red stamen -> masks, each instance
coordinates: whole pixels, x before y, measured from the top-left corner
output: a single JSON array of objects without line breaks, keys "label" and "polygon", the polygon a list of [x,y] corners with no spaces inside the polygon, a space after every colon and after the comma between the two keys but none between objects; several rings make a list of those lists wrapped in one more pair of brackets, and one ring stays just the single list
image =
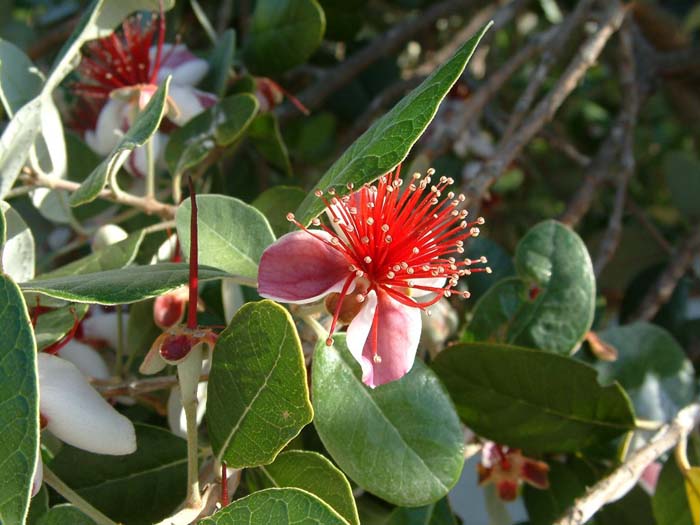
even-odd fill
[{"label": "red stamen", "polygon": [[188,312],[187,327],[191,329],[197,328],[197,312],[198,290],[198,233],[197,210],[196,195],[192,179],[189,177],[189,184],[191,203],[190,242],[189,279],[189,291]]},{"label": "red stamen", "polygon": [[222,461],[221,470],[221,506],[226,507],[229,503],[229,497],[227,483],[227,470],[226,463]]},{"label": "red stamen", "polygon": [[72,327],[68,333],[61,339],[45,348],[43,352],[50,354],[55,355],[72,340],[75,336],[81,321],[78,317],[73,307],[71,307],[70,311],[74,318],[74,323]]},{"label": "red stamen", "polygon": [[161,63],[162,51],[164,43],[165,33],[165,19],[163,5],[163,1],[159,0],[159,33],[156,53],[155,62],[149,83],[155,84],[157,79],[158,74]]}]

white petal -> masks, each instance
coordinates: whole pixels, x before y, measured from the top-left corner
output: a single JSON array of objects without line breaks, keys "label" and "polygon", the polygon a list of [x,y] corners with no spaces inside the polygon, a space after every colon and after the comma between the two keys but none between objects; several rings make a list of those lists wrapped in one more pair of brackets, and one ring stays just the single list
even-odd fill
[{"label": "white petal", "polygon": [[99,228],[95,233],[91,244],[92,250],[96,251],[126,239],[128,235],[122,228],[114,224],[105,224]]},{"label": "white petal", "polygon": [[[168,401],[168,423],[170,428],[173,433],[181,437],[186,438],[186,419],[184,409],[182,405],[180,386],[176,386],[171,389]],[[200,425],[206,412],[207,392],[207,383],[203,382],[198,385],[197,392],[198,403],[197,412],[197,425]]]},{"label": "white petal", "polygon": [[[104,312],[100,307],[95,307],[91,309],[91,315],[83,320],[82,325],[83,334],[86,339],[104,341],[113,349],[117,349],[119,345],[118,326],[118,316],[117,312]],[[122,341],[126,342],[129,314],[125,312],[122,315]]]},{"label": "white petal", "polygon": [[172,260],[175,250],[177,246],[177,234],[173,234],[162,244],[161,244],[156,253],[151,260],[151,264],[155,264],[159,262],[169,262]]},{"label": "white petal", "polygon": [[[179,44],[174,46],[171,44],[164,44],[162,49],[161,62],[158,74],[157,82],[160,83],[169,75],[173,75],[172,82],[173,85],[187,85],[192,86],[197,84],[206,74],[209,68],[208,62],[193,55],[184,44]],[[150,49],[151,64],[154,64],[157,50],[155,46]]]},{"label": "white petal", "polygon": [[121,100],[109,99],[100,112],[94,133],[89,139],[86,134],[86,140],[91,148],[97,153],[101,155],[108,155],[118,143],[123,135],[125,111],[128,111],[127,103]]},{"label": "white petal", "polygon": [[121,455],[133,453],[136,449],[136,439],[133,425],[130,420],[120,414],[95,391],[76,367],[71,363],[61,358],[40,352],[38,359],[40,394],[40,412],[48,420],[47,429],[64,442],[87,451],[100,454]]},{"label": "white petal", "polygon": [[[439,288],[443,288],[448,279],[442,277],[438,277],[436,278],[419,278],[413,280],[416,285],[428,287]],[[411,297],[415,298],[419,297],[423,297],[430,294],[435,294],[435,292],[413,288],[411,288]]]},{"label": "white petal", "polygon": [[179,86],[174,85],[170,87],[169,98],[173,101],[176,110],[175,115],[171,117],[171,120],[178,125],[181,126],[188,122],[192,118],[202,112],[205,108],[197,94],[196,90],[192,88]]},{"label": "white petal", "polygon": [[107,366],[101,355],[91,347],[85,344],[75,340],[71,340],[57,353],[60,357],[74,364],[85,376],[100,379],[109,379],[111,375]]},{"label": "white petal", "polygon": [[346,345],[357,362],[361,365],[362,371],[362,378],[364,382],[373,372],[372,362],[363,355],[363,351],[370,332],[377,304],[377,297],[375,291],[371,290],[367,295],[364,301],[363,307],[352,321],[348,327],[346,337]]},{"label": "white petal", "polygon": [[[124,165],[128,172],[135,176],[143,178],[147,175],[148,169],[147,144],[136,148],[129,156]],[[163,145],[162,135],[160,132],[156,132],[151,138],[153,145],[154,162],[157,163],[162,151],[164,150]]]},{"label": "white petal", "polygon": [[31,497],[35,497],[41,488],[43,481],[43,461],[39,452],[37,459],[32,485]]}]

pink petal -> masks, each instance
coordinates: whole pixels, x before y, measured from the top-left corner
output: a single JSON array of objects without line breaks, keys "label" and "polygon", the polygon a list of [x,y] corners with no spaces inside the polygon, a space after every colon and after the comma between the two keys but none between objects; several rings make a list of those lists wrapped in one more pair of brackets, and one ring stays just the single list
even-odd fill
[{"label": "pink petal", "polygon": [[40,454],[38,455],[36,465],[33,477],[31,496],[33,498],[39,491],[43,483],[43,462]]},{"label": "pink petal", "polygon": [[641,475],[639,482],[640,486],[649,494],[654,495],[660,473],[662,469],[662,465],[659,461],[654,461],[647,466]]},{"label": "pink petal", "polygon": [[[260,261],[258,279],[259,285],[258,292],[261,296],[278,301],[301,304],[315,301],[331,292],[340,292],[346,279],[350,276],[349,264],[342,254],[320,239],[331,239],[330,235],[323,231],[312,230],[313,234],[303,231],[296,231],[283,236],[265,250]],[[354,283],[350,289],[354,289]]]},{"label": "pink petal", "polygon": [[[192,86],[198,83],[206,74],[209,68],[208,62],[195,56],[188,49],[184,44],[179,44],[174,46],[171,44],[164,44],[162,50],[162,58],[158,75],[157,82],[160,83],[169,75],[173,75],[172,83],[178,85],[187,85]],[[150,49],[151,64],[155,62],[156,49],[155,46]]]},{"label": "pink petal", "polygon": [[[386,292],[380,291],[376,298],[376,307],[369,302],[354,319],[348,328],[347,345],[353,355],[363,368],[363,382],[372,388],[401,378],[412,368],[421,333],[421,324],[420,309],[404,305],[391,298]],[[377,343],[376,355],[380,358],[380,362],[374,362],[372,328],[367,328],[368,323],[372,327],[375,307],[379,310],[376,317]],[[370,301],[375,292],[370,292],[365,301]]]},{"label": "pink petal", "polygon": [[[436,278],[421,278],[413,280],[415,285],[420,286],[438,288],[444,288],[447,279],[443,277],[438,277]],[[411,296],[415,298],[419,297],[423,297],[435,293],[435,292],[415,288],[411,288]]]}]

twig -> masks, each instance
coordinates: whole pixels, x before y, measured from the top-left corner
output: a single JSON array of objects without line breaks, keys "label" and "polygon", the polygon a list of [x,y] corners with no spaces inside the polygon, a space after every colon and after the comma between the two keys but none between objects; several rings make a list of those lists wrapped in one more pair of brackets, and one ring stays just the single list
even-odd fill
[{"label": "twig", "polygon": [[673,253],[673,246],[668,242],[646,214],[644,210],[633,200],[628,198],[626,202],[626,207],[629,211],[639,223],[647,232],[656,243],[660,247],[669,255]]},{"label": "twig", "polygon": [[[92,380],[92,384],[103,397],[131,396],[133,397],[160,390],[169,389],[178,384],[178,378],[174,375],[169,376],[164,376],[134,380],[115,384],[107,380]],[[208,374],[204,374],[200,376],[200,382],[208,380]]]},{"label": "twig", "polygon": [[700,226],[696,226],[686,238],[681,243],[672,255],[670,262],[653,287],[644,298],[634,318],[650,321],[656,314],[663,304],[669,300],[678,282],[684,274],[692,262],[693,258],[700,250]]},{"label": "twig", "polygon": [[601,241],[599,250],[594,263],[594,274],[599,277],[603,269],[612,257],[619,243],[622,229],[622,221],[627,191],[627,185],[635,170],[634,145],[634,135],[640,104],[640,95],[637,90],[635,60],[631,34],[629,23],[622,25],[620,35],[620,88],[623,95],[623,113],[624,137],[621,154],[621,169],[618,174],[618,178],[613,210],[607,228]]},{"label": "twig", "polygon": [[595,0],[581,0],[576,6],[574,10],[562,23],[557,26],[557,30],[550,43],[545,50],[539,64],[531,76],[527,86],[520,96],[515,105],[503,136],[505,140],[514,133],[534,101],[537,94],[544,83],[552,67],[569,42],[588,14]]},{"label": "twig", "polygon": [[585,495],[577,499],[574,504],[554,525],[580,525],[586,522],[601,508],[606,504],[623,496],[634,486],[646,467],[676,445],[680,441],[684,439],[700,421],[700,404],[696,403],[683,408],[669,425],[665,427],[654,437],[650,443],[634,452],[622,465],[587,491]]},{"label": "twig", "polygon": [[[474,3],[473,0],[443,0],[443,1],[399,24],[377,37],[361,50],[355,53],[341,63],[325,71],[323,75],[312,85],[301,92],[297,97],[303,105],[312,110],[320,107],[327,97],[345,85],[370,65],[386,55],[396,52],[404,43],[412,38],[417,34],[431,27],[439,19],[463,11]],[[297,110],[288,104],[278,107],[275,111],[280,118],[284,118],[296,114]]]},{"label": "twig", "polygon": [[517,156],[522,149],[542,128],[554,115],[564,101],[575,88],[588,69],[594,64],[606,44],[622,23],[626,11],[623,5],[617,0],[608,3],[597,31],[586,39],[553,88],[536,106],[524,120],[519,129],[510,137],[500,142],[493,157],[473,176],[464,181],[463,192],[469,196],[472,202],[484,194],[486,190]]},{"label": "twig", "polygon": [[[100,198],[138,209],[149,215],[158,215],[165,219],[173,219],[175,214],[175,207],[152,198],[141,197],[122,191],[116,193],[109,189],[102,189],[98,196]],[[25,171],[22,176],[22,180],[26,184],[38,187],[43,187],[64,190],[71,192],[75,192],[81,185],[80,183],[60,178],[47,177],[32,171],[30,172]]]},{"label": "twig", "polygon": [[99,525],[117,525],[116,523],[101,512],[84,499],[67,485],[46,466],[43,466],[43,474],[45,482],[68,501]]}]

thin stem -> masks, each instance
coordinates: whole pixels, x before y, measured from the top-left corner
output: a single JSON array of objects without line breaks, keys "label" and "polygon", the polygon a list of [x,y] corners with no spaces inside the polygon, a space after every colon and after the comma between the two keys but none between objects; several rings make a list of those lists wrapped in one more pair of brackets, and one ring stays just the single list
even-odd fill
[{"label": "thin stem", "polygon": [[146,192],[145,197],[148,199],[155,199],[155,157],[154,153],[153,136],[146,141],[146,158],[147,162],[146,185]]},{"label": "thin stem", "polygon": [[226,463],[222,461],[221,466],[221,506],[225,507],[229,504],[228,489],[228,483],[227,470]]},{"label": "thin stem", "polygon": [[93,520],[98,525],[116,525],[118,524],[98,510],[85,500],[69,487],[59,478],[44,464],[43,471],[44,481],[64,498]]},{"label": "thin stem", "polygon": [[315,319],[309,315],[305,315],[300,317],[314,332],[318,339],[324,342],[328,336],[328,331]]},{"label": "thin stem", "polygon": [[187,328],[192,329],[197,329],[197,312],[198,290],[198,240],[197,215],[198,213],[196,199],[196,195],[191,177],[189,183],[191,206],[190,237],[189,272],[189,292],[188,309]]},{"label": "thin stem", "polygon": [[640,419],[635,419],[635,428],[643,430],[649,430],[656,431],[663,427],[664,423],[659,421]]},{"label": "thin stem", "polygon": [[684,474],[688,472],[691,467],[687,454],[687,436],[683,436],[676,445],[674,452],[675,459],[677,464],[679,468]]},{"label": "thin stem", "polygon": [[183,405],[186,418],[187,444],[188,473],[186,507],[197,508],[201,506],[201,499],[199,487],[198,448],[198,434],[196,418],[197,406],[197,400],[196,397]]}]

